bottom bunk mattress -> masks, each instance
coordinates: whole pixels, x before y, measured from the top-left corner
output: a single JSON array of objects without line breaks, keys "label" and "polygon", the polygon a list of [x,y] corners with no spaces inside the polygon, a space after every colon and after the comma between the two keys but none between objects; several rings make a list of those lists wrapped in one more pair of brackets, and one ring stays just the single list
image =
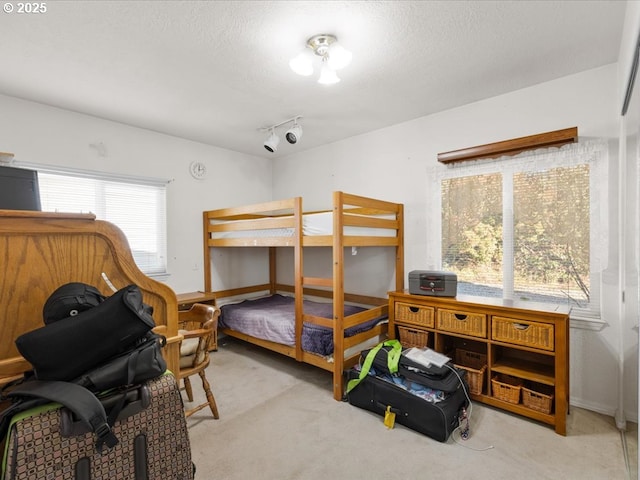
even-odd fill
[{"label": "bottom bunk mattress", "polygon": [[[291,346],[295,346],[295,299],[290,297],[277,294],[271,296],[222,306],[219,321],[220,327],[237,331],[257,338]],[[305,322],[303,326],[302,339],[302,350],[325,356],[333,354],[334,347],[333,336],[333,329]],[[305,314],[331,319],[333,315],[333,305],[329,303],[317,302],[309,300],[303,300]],[[349,337],[370,329],[387,318],[380,317],[349,328],[345,330],[345,337]],[[344,317],[366,310],[362,307],[345,305],[344,310]]]}]

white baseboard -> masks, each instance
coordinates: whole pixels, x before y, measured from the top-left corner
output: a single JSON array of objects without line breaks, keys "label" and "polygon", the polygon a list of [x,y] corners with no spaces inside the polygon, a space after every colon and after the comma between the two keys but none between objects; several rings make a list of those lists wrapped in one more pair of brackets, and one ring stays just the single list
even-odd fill
[{"label": "white baseboard", "polygon": [[[606,405],[585,401],[582,399],[574,398],[570,398],[570,405],[599,413],[605,415],[609,416],[615,419],[616,413],[616,408]],[[638,423],[638,411],[626,411],[625,414],[626,420],[631,422]]]}]

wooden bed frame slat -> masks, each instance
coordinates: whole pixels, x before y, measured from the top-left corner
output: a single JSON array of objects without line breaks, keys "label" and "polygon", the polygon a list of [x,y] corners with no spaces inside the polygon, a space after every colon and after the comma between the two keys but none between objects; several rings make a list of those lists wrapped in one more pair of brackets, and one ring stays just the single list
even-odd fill
[{"label": "wooden bed frame slat", "polygon": [[398,224],[397,220],[381,218],[360,216],[356,216],[348,214],[345,214],[344,219],[344,225],[349,226],[363,227],[376,228],[384,228],[396,230],[398,229]]},{"label": "wooden bed frame slat", "polygon": [[290,199],[281,200],[237,207],[227,208],[209,211],[205,212],[210,219],[231,219],[231,217],[245,215],[253,215],[255,216],[259,214],[273,216],[271,215],[282,214],[287,211],[295,210],[295,198]]},{"label": "wooden bed frame slat", "polygon": [[342,192],[334,192],[334,194],[338,194],[342,199],[342,205],[355,206],[397,213],[403,208],[402,205],[382,200],[359,196]]},{"label": "wooden bed frame slat", "polygon": [[332,281],[330,278],[310,277],[304,277],[303,279],[303,283],[304,285],[315,286],[332,287]]},{"label": "wooden bed frame slat", "polygon": [[295,358],[295,347],[284,345],[259,338],[229,329],[223,328],[219,330],[226,335],[243,340],[248,342],[290,357]]},{"label": "wooden bed frame slat", "polygon": [[[388,306],[388,299],[379,297],[368,296],[359,294],[353,294],[346,292],[344,294],[344,300],[353,304],[374,305]],[[312,296],[316,297],[332,299],[334,295],[331,290],[323,290],[304,287],[303,290],[303,295],[306,297]],[[292,285],[275,284],[274,292],[287,292],[294,293],[295,289]]]},{"label": "wooden bed frame slat", "polygon": [[384,306],[375,307],[371,308],[362,312],[351,315],[344,318],[344,328],[346,329],[360,324],[388,314],[388,305]]},{"label": "wooden bed frame slat", "polygon": [[398,245],[398,237],[372,237],[350,236],[344,236],[342,244],[347,247],[354,246],[358,247],[377,246],[384,246],[393,247]]},{"label": "wooden bed frame slat", "polygon": [[388,328],[388,324],[384,323],[376,326],[373,329],[366,332],[363,332],[350,337],[346,337],[344,342],[345,350],[349,348],[359,344],[373,336],[386,335]]},{"label": "wooden bed frame slat", "polygon": [[241,221],[213,224],[209,228],[209,232],[225,232],[251,230],[262,230],[278,228],[295,228],[295,219],[292,217],[277,217],[275,218],[266,218],[262,219]]},{"label": "wooden bed frame slat", "polygon": [[288,237],[265,237],[263,238],[259,237],[257,238],[248,238],[226,239],[210,239],[208,242],[208,246],[213,247],[293,247],[296,239]]},{"label": "wooden bed frame slat", "polygon": [[333,320],[331,319],[303,313],[303,322],[321,326],[329,328],[333,328]]}]

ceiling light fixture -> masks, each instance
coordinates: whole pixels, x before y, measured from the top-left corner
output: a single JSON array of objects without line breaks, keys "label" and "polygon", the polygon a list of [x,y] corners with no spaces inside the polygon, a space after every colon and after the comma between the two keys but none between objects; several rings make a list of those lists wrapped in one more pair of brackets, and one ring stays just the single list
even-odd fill
[{"label": "ceiling light fixture", "polygon": [[270,133],[263,145],[265,149],[272,153],[276,152],[280,139],[274,130],[277,128],[287,124],[293,122],[293,126],[285,133],[285,137],[288,143],[295,144],[301,140],[303,132],[302,129],[298,122],[299,119],[304,118],[300,115],[271,126],[258,128],[261,131],[269,131]]},{"label": "ceiling light fixture", "polygon": [[320,34],[314,36],[307,40],[305,50],[291,60],[289,64],[292,70],[302,76],[309,76],[313,74],[313,64],[314,54],[322,58],[321,73],[317,83],[326,84],[334,84],[339,82],[340,80],[335,71],[345,67],[351,62],[352,54],[338,43],[336,36],[329,34]]}]

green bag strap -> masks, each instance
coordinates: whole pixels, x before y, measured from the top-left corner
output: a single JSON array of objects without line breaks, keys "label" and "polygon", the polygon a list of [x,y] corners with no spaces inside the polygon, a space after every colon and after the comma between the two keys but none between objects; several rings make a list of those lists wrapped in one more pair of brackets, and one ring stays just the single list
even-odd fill
[{"label": "green bag strap", "polygon": [[390,373],[396,373],[398,370],[398,365],[402,350],[402,345],[397,339],[393,339],[380,343],[370,350],[365,359],[361,368],[359,378],[350,380],[347,385],[347,394],[360,383],[362,379],[366,377],[370,369],[377,352],[384,346],[389,346],[393,348],[388,352],[387,361],[387,365]]}]

